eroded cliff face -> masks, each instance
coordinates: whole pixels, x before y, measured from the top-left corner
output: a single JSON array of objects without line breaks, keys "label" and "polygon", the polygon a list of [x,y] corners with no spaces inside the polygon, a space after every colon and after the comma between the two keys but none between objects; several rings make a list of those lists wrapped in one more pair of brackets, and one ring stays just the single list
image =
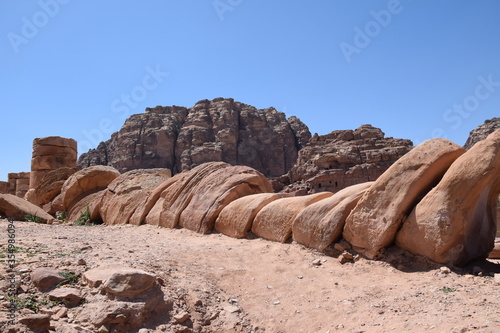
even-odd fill
[{"label": "eroded cliff face", "polygon": [[489,134],[493,133],[496,129],[500,129],[500,117],[496,117],[486,120],[483,124],[479,126],[475,129],[471,131],[467,140],[464,146],[465,149],[469,149],[476,143],[485,139]]},{"label": "eroded cliff face", "polygon": [[205,162],[222,161],[235,165],[246,165],[254,168],[269,177],[279,176],[288,172],[297,160],[298,152],[311,136],[307,126],[295,117],[286,118],[285,114],[272,108],[260,109],[229,99],[217,98],[213,100],[202,100],[190,108],[175,106],[147,108],[145,113],[131,116],[119,131],[113,134],[110,140],[100,143],[97,148],[81,155],[78,162],[80,168],[96,165],[110,165],[122,172],[142,168],[169,168],[175,173],[188,170]]},{"label": "eroded cliff face", "polygon": [[413,145],[410,140],[387,137],[381,130],[370,125],[364,125],[354,130],[338,130],[322,136],[314,135],[306,146],[300,151],[296,165],[289,171],[287,175],[274,180],[273,185],[276,190],[298,194],[305,194],[326,191],[335,192],[352,185],[375,180],[397,160],[412,149]]}]

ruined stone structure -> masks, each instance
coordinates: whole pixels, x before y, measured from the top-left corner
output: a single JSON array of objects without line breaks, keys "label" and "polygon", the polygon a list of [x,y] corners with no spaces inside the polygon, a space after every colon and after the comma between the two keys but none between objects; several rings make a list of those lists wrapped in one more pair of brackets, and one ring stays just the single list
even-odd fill
[{"label": "ruined stone structure", "polygon": [[30,172],[21,172],[17,173],[8,173],[8,194],[10,194],[23,198],[26,194],[29,189],[30,176]]},{"label": "ruined stone structure", "polygon": [[9,192],[9,183],[4,181],[0,181],[0,194],[8,194]]}]

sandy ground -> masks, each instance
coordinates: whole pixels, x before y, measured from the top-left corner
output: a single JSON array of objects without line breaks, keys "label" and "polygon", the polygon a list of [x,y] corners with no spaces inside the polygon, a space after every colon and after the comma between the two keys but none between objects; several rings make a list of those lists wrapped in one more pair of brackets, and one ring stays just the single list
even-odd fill
[{"label": "sandy ground", "polygon": [[[370,261],[361,258],[354,263],[341,264],[333,251],[329,256],[293,243],[281,244],[259,239],[233,239],[220,234],[202,235],[179,229],[173,230],[148,226],[88,226],[46,225],[16,221],[16,246],[20,247],[16,257],[20,262],[14,270],[30,270],[42,266],[72,270],[79,273],[100,265],[119,263],[153,272],[165,281],[164,290],[175,299],[176,304],[192,314],[195,324],[189,331],[212,332],[458,332],[500,332],[500,284],[492,277],[493,273],[500,273],[500,264],[492,260],[475,264],[445,274],[441,266],[394,248],[387,251],[385,261]],[[225,315],[223,310],[210,324],[203,327],[197,324],[194,304],[203,303],[207,311],[219,311],[230,305],[237,306],[240,312]],[[6,275],[7,220],[0,220],[2,265],[2,277]],[[159,323],[148,332],[176,331],[170,325]],[[3,305],[0,318],[5,321],[6,291],[1,291]],[[86,265],[77,265],[78,259],[85,259]],[[314,259],[320,259],[320,265],[313,265]],[[29,273],[22,273],[25,279]]]}]

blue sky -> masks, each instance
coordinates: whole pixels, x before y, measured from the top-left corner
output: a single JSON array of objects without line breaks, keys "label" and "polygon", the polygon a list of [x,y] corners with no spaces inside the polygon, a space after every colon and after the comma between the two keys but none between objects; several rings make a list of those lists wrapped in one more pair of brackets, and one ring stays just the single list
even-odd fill
[{"label": "blue sky", "polygon": [[261,108],[273,106],[288,116],[296,115],[309,126],[312,133],[325,134],[337,129],[353,129],[367,122],[380,128],[389,136],[412,139],[416,144],[433,137],[444,137],[462,145],[472,129],[500,113],[500,1],[426,0],[355,1],[351,0],[278,1],[260,0],[153,0],[139,1],[51,0],[29,1],[5,0],[0,3],[0,105],[2,117],[0,136],[0,180],[6,180],[8,172],[29,171],[33,138],[55,135],[74,138],[79,142],[79,154],[109,138],[112,132],[119,129],[127,116],[157,105],[193,106],[198,100],[227,97]]}]

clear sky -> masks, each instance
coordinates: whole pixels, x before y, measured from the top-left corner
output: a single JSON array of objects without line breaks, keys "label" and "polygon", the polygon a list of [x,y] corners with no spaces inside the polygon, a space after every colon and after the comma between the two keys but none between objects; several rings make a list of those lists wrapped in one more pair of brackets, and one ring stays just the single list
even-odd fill
[{"label": "clear sky", "polygon": [[127,116],[157,105],[179,105],[190,107],[199,100],[227,97],[261,108],[273,106],[288,116],[296,115],[309,126],[312,133],[325,134],[337,129],[352,129],[368,123],[381,128],[387,136],[412,139],[416,144],[433,137],[445,137],[463,146],[470,131],[488,119],[500,115],[500,0],[383,0],[379,1],[327,0],[302,1],[242,0],[107,0],[46,0],[34,1],[2,0],[0,4],[0,105],[1,112],[0,147],[0,180],[6,180],[8,172],[29,171],[33,138],[55,135],[74,138],[79,142],[79,154],[109,138],[112,132],[119,129]]}]

